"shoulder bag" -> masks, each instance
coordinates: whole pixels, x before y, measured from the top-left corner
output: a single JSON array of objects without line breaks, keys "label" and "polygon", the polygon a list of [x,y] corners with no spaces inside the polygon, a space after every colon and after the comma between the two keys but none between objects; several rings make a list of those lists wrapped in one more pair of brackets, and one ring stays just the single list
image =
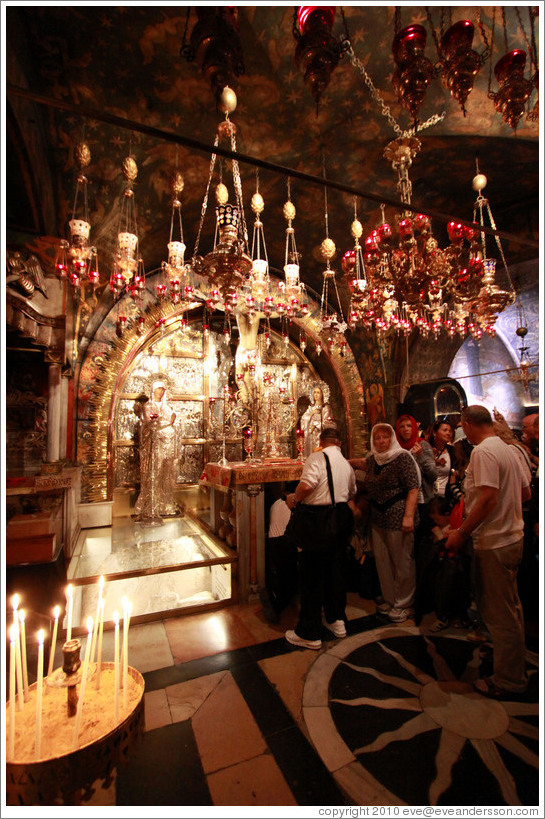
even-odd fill
[{"label": "shoulder bag", "polygon": [[345,509],[351,517],[351,511],[346,503],[336,505],[330,463],[327,455],[324,451],[328,479],[328,483],[332,504],[314,505],[300,503],[292,510],[292,514],[286,530],[286,534],[290,540],[303,550],[324,551],[335,543],[338,537],[343,535],[347,525]]}]

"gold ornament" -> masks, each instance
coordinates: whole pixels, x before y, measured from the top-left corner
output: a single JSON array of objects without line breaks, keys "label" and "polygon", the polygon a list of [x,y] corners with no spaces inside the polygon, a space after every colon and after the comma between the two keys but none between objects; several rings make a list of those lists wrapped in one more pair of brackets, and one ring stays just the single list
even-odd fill
[{"label": "gold ornament", "polygon": [[363,231],[363,226],[359,220],[355,219],[352,223],[351,228],[351,234],[353,238],[358,239],[362,237]]},{"label": "gold ornament", "polygon": [[296,209],[291,200],[287,200],[283,207],[283,214],[286,219],[287,220],[291,221],[295,218],[296,214]]},{"label": "gold ornament", "polygon": [[229,193],[227,188],[225,184],[219,183],[216,188],[215,195],[216,201],[218,205],[223,205],[227,204],[229,197]]},{"label": "gold ornament", "polygon": [[183,191],[184,187],[184,179],[182,173],[176,170],[172,177],[172,189],[175,194],[178,195]]},{"label": "gold ornament", "polygon": [[77,145],[75,149],[75,157],[81,169],[90,164],[91,156],[90,150],[88,146],[85,142],[82,142]]},{"label": "gold ornament", "polygon": [[137,178],[138,172],[138,167],[135,160],[131,155],[125,158],[123,165],[123,173],[128,182],[133,182]]},{"label": "gold ornament", "polygon": [[257,215],[263,212],[264,208],[264,201],[262,196],[257,192],[252,196],[251,203],[251,207],[253,212]]},{"label": "gold ornament", "polygon": [[479,192],[483,190],[487,183],[487,178],[484,174],[480,173],[473,178],[472,182],[472,186],[474,190]]},{"label": "gold ornament", "polygon": [[219,102],[219,107],[222,112],[228,114],[234,112],[236,108],[237,104],[237,100],[236,93],[229,86],[225,86],[221,94]]},{"label": "gold ornament", "polygon": [[320,248],[323,256],[326,260],[330,260],[334,255],[336,251],[336,247],[335,244],[331,238],[327,237],[322,242]]}]

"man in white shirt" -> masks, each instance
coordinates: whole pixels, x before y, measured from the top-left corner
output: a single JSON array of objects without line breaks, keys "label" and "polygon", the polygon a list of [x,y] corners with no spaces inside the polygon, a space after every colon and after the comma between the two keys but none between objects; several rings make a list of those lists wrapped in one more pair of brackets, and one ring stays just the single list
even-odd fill
[{"label": "man in white shirt", "polygon": [[292,513],[286,502],[286,496],[295,489],[298,481],[288,482],[282,492],[282,496],[272,503],[269,512],[269,524],[265,547],[266,587],[259,592],[264,615],[269,622],[278,622],[280,612],[289,604],[296,594],[298,587],[297,549],[295,544],[291,543],[285,532]]},{"label": "man in white shirt", "polygon": [[286,639],[294,645],[316,650],[321,647],[322,605],[324,610],[324,624],[337,638],[346,636],[345,618],[346,592],[344,573],[347,546],[353,525],[353,515],[348,503],[356,494],[356,481],[354,471],[342,454],[337,430],[333,428],[324,428],[320,436],[321,450],[313,453],[306,459],[300,481],[294,493],[287,496],[288,506],[292,509],[299,503],[310,506],[326,507],[332,504],[329,488],[325,453],[330,461],[333,490],[339,523],[338,533],[329,542],[317,545],[317,538],[311,534],[300,543],[300,585],[301,600],[299,619],[295,629],[286,631]]},{"label": "man in white shirt", "polygon": [[527,686],[525,666],[525,638],[523,612],[518,594],[516,578],[523,551],[523,528],[522,503],[532,495],[514,448],[503,442],[495,433],[490,413],[484,406],[472,405],[462,410],[462,424],[469,442],[474,445],[465,475],[465,495],[466,517],[461,526],[449,534],[446,546],[458,549],[466,538],[473,537],[476,578],[477,604],[492,640],[494,657],[494,672],[492,676],[477,680],[474,685],[477,691],[485,695],[497,698],[524,692]]}]

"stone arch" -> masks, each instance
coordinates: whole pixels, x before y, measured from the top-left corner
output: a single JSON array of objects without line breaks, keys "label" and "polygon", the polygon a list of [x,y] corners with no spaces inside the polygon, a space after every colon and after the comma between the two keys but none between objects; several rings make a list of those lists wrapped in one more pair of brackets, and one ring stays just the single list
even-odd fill
[{"label": "stone arch", "polygon": [[[77,458],[83,469],[82,482],[82,499],[88,502],[111,500],[113,496],[113,427],[117,397],[128,370],[138,354],[159,335],[163,327],[168,328],[185,314],[203,306],[199,300],[189,304],[173,305],[169,302],[156,303],[151,293],[146,292],[143,313],[146,320],[140,334],[134,320],[121,337],[116,336],[116,315],[136,315],[137,309],[128,296],[123,296],[108,313],[88,344],[79,372],[77,411]],[[363,386],[353,354],[348,346],[343,355],[337,348],[330,350],[321,336],[319,321],[319,305],[312,300],[309,315],[304,318],[292,320],[292,324],[301,328],[313,343],[321,342],[324,356],[338,390],[346,421],[348,455],[362,451],[367,440],[367,427],[364,409]]]}]

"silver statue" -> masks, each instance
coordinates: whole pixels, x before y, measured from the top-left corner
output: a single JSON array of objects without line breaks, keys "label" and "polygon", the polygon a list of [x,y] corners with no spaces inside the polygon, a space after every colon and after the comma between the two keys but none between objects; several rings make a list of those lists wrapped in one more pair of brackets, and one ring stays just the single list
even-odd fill
[{"label": "silver statue", "polygon": [[136,521],[152,525],[162,523],[162,516],[173,516],[179,514],[181,510],[175,500],[177,455],[176,450],[176,430],[174,424],[177,415],[167,401],[166,384],[162,381],[154,381],[150,400],[143,405],[141,416],[140,449],[141,489],[135,507]]},{"label": "silver statue", "polygon": [[330,404],[328,403],[329,395],[329,386],[323,382],[317,382],[313,384],[311,402],[301,418],[301,427],[305,433],[305,448],[304,453],[306,458],[320,446],[319,441],[321,430],[326,427],[336,427],[336,423],[333,417]]}]

